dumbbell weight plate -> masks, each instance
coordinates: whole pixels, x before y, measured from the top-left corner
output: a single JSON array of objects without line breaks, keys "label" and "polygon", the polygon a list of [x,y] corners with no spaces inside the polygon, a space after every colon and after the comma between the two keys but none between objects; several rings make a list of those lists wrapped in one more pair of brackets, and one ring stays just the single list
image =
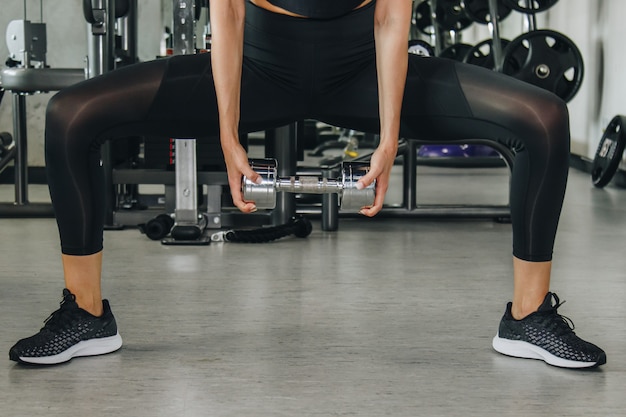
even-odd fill
[{"label": "dumbbell weight plate", "polygon": [[432,46],[427,42],[419,39],[409,40],[408,52],[420,56],[430,57],[434,56],[434,50]]},{"label": "dumbbell weight plate", "polygon": [[[463,0],[462,5],[468,17],[475,22],[482,24],[487,24],[492,22],[489,6],[489,0]],[[511,12],[513,9],[503,2],[498,2],[498,17],[502,22]]]},{"label": "dumbbell weight plate", "polygon": [[626,144],[626,116],[619,115],[614,117],[607,127],[600,141],[593,161],[591,173],[594,186],[601,188],[608,184],[616,172],[621,161]]},{"label": "dumbbell weight plate", "polygon": [[340,198],[340,207],[342,211],[351,212],[357,212],[363,207],[372,206],[375,198],[375,181],[366,188],[359,190],[355,187],[358,181],[369,172],[369,164],[357,162],[346,162],[342,164],[342,175],[343,189]]},{"label": "dumbbell weight plate", "polygon": [[461,43],[457,43],[450,46],[445,49],[440,53],[439,57],[451,59],[456,61],[463,62],[468,53],[473,47],[472,45]]},{"label": "dumbbell weight plate", "polygon": [[7,132],[0,132],[0,145],[7,147],[13,143],[13,139],[11,134]]},{"label": "dumbbell weight plate", "polygon": [[262,184],[256,184],[244,176],[242,183],[242,193],[245,201],[254,201],[257,209],[274,209],[276,205],[276,192],[277,164],[276,160],[270,159],[249,159],[250,167],[261,176]]},{"label": "dumbbell weight plate", "polygon": [[412,20],[412,25],[417,28],[418,31],[422,33],[430,36],[435,34],[435,30],[433,26],[431,14],[431,10],[430,5],[428,0],[424,0],[416,5],[413,11]]},{"label": "dumbbell weight plate", "polygon": [[583,58],[579,50],[571,40],[561,33],[550,30],[536,30],[519,36],[513,40],[505,47],[504,54],[503,73],[510,75],[521,80],[538,86],[554,93],[567,102],[571,100],[578,91],[582,83],[584,70]]},{"label": "dumbbell weight plate", "polygon": [[531,14],[544,11],[550,8],[556,4],[559,0],[532,0],[531,7],[533,8],[528,8],[528,0],[503,0],[503,3],[509,7],[517,11],[522,13]]},{"label": "dumbbell weight plate", "polygon": [[[464,62],[475,65],[490,69],[495,69],[495,58],[493,54],[493,39],[487,39],[477,44],[468,51],[464,59]],[[501,39],[502,50],[506,47],[510,41],[505,39]]]},{"label": "dumbbell weight plate", "polygon": [[447,30],[461,31],[469,26],[473,23],[472,19],[467,15],[461,4],[461,0],[437,0],[437,5],[435,11],[435,21],[440,28]]}]

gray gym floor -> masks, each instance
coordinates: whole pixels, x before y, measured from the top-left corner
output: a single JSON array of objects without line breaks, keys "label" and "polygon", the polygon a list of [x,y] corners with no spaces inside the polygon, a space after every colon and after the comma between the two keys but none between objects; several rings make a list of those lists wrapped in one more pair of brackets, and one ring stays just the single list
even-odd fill
[{"label": "gray gym floor", "polygon": [[[103,289],[114,310],[125,346],[117,353],[95,358],[80,358],[63,365],[44,368],[19,366],[8,360],[8,349],[18,339],[33,334],[61,299],[62,275],[56,226],[52,219],[1,219],[0,316],[2,320],[0,394],[3,416],[291,416],[625,416],[626,358],[626,279],[626,189],[593,189],[588,174],[572,169],[556,247],[552,288],[566,302],[559,311],[574,320],[577,333],[607,350],[608,363],[597,370],[579,371],[554,368],[538,361],[509,358],[493,352],[490,343],[511,293],[510,225],[484,220],[402,219],[341,219],[338,232],[323,232],[315,220],[313,233],[306,239],[288,238],[266,244],[212,244],[206,247],[171,247],[149,240],[135,229],[107,231]],[[507,199],[508,171],[488,169],[473,170],[420,168],[421,197],[431,202],[501,203]],[[47,199],[46,188],[32,186],[31,200]],[[12,200],[12,186],[0,186],[2,201]],[[388,194],[391,201],[398,196],[397,186]]]}]

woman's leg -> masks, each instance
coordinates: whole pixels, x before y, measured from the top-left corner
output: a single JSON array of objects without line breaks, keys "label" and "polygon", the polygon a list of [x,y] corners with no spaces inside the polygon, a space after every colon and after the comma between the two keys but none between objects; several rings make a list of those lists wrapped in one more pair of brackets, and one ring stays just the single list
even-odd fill
[{"label": "woman's leg", "polygon": [[[104,186],[100,155],[100,144],[105,140],[107,132],[131,124],[137,126],[143,122],[159,87],[165,68],[164,62],[155,62],[129,69],[122,70],[73,86],[55,95],[49,104],[46,121],[46,163],[50,190],[61,237],[65,285],[75,296],[80,307],[96,316],[102,315],[102,298],[100,289],[102,258],[102,235],[104,212]],[[129,137],[133,129],[128,129]]]},{"label": "woman's leg", "polygon": [[[549,92],[500,74],[482,68],[434,58],[410,57],[400,134],[404,137],[446,142],[476,139],[491,139],[514,149],[516,155],[511,180],[510,199],[513,236],[514,300],[508,304],[493,342],[494,349],[504,354],[517,357],[541,359],[555,366],[578,368],[597,366],[606,363],[606,355],[600,348],[579,338],[557,312],[559,301],[557,296],[549,291],[552,253],[569,170],[569,117],[565,103]],[[350,79],[355,81],[341,87],[343,91],[324,107],[327,121],[360,130],[377,129],[377,95],[373,62],[361,72],[355,72]]]},{"label": "woman's leg", "polygon": [[[96,315],[101,313],[100,275],[103,243],[104,194],[103,169],[101,165],[100,146],[105,140],[147,134],[169,137],[216,137],[218,132],[217,109],[210,66],[210,54],[179,57],[165,61],[155,61],[118,70],[63,91],[55,96],[49,104],[46,126],[46,160],[50,191],[59,228],[66,287],[75,294],[78,304],[84,309]],[[298,107],[292,103],[285,105],[282,112],[275,108],[292,96],[284,93],[284,100],[270,80],[261,78],[262,72],[253,70],[254,63],[246,60],[244,72],[244,91],[242,95],[242,125],[247,129],[277,126],[295,119],[291,112]],[[273,97],[274,110],[260,104],[266,97]],[[280,114],[280,121],[272,114]]]},{"label": "woman's leg", "polygon": [[[46,158],[49,187],[60,234],[65,283],[66,287],[60,309],[53,313],[39,333],[17,342],[10,350],[10,358],[21,362],[49,364],[63,362],[77,356],[87,356],[108,353],[118,349],[122,344],[114,318],[107,301],[102,299],[100,286],[102,261],[104,213],[104,186],[100,147],[106,140],[147,134],[166,138],[216,138],[218,133],[217,107],[211,71],[209,54],[200,54],[144,63],[115,71],[66,89],[54,96],[49,104],[46,122]],[[274,127],[296,120],[292,90],[281,88],[251,61],[244,61],[242,103],[242,125],[244,129],[257,130]],[[272,106],[262,106],[267,97],[272,97]]]},{"label": "woman's leg", "polygon": [[83,309],[96,317],[100,317],[103,312],[101,286],[101,274],[102,268],[103,252],[101,251],[91,255],[75,256],[62,254],[62,261],[64,273],[64,280],[65,286],[71,293],[75,295],[77,304]]},{"label": "woman's leg", "polygon": [[552,253],[565,191],[569,166],[569,116],[565,103],[550,93],[505,76],[486,74],[469,66],[457,65],[458,80],[474,118],[489,120],[492,127],[483,128],[490,137],[508,145],[517,151],[512,175],[510,195],[513,230],[513,252],[514,286],[511,312],[514,319],[521,319],[535,312],[543,302],[550,287]]},{"label": "woman's leg", "polygon": [[[470,139],[492,139],[515,149],[516,155],[511,181],[510,201],[513,230],[514,280],[514,315],[519,318],[536,310],[548,291],[553,246],[564,195],[569,164],[569,136],[568,113],[565,103],[553,94],[517,80],[482,68],[434,58],[410,57],[400,134],[409,139],[424,139],[443,142]],[[374,65],[373,61],[369,68],[354,76],[354,83],[343,85],[344,90],[334,93],[322,108],[329,113],[321,116],[330,123],[372,131],[378,128],[377,99]]]},{"label": "woman's leg", "polygon": [[540,262],[533,262],[527,261],[514,257],[513,262],[514,286],[511,312],[513,317],[519,320],[535,312],[542,303],[550,288],[550,282],[552,261]]}]

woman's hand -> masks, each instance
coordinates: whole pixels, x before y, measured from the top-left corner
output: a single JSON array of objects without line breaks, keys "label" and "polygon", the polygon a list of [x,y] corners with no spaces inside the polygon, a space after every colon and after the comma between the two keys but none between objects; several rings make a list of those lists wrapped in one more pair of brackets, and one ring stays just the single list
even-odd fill
[{"label": "woman's hand", "polygon": [[230,141],[233,145],[223,149],[224,156],[226,164],[228,178],[232,199],[235,206],[241,211],[245,213],[250,213],[255,212],[257,208],[253,201],[243,201],[242,186],[242,175],[256,183],[260,183],[262,180],[261,176],[250,167],[246,150],[241,146],[238,141]]},{"label": "woman's hand", "polygon": [[375,200],[372,206],[363,208],[358,212],[366,216],[372,217],[378,213],[383,207],[384,200],[389,184],[389,180],[391,172],[397,153],[397,141],[388,141],[389,145],[379,146],[372,155],[370,161],[370,171],[358,181],[357,188],[360,189],[367,187],[376,179],[375,192]]}]

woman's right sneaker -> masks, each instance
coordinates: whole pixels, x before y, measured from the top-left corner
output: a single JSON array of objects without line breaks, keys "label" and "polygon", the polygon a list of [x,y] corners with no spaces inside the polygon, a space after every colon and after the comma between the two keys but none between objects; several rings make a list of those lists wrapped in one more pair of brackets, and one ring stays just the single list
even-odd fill
[{"label": "woman's right sneaker", "polygon": [[512,303],[509,302],[500,324],[498,333],[493,340],[493,349],[505,355],[523,358],[540,359],[553,366],[569,368],[592,368],[606,363],[606,355],[604,351],[595,345],[580,338],[575,334],[571,320],[557,313],[557,309],[561,304],[557,295],[549,292],[537,311],[520,320],[514,319],[511,313]]},{"label": "woman's right sneaker", "polygon": [[10,359],[21,363],[47,365],[57,364],[69,361],[75,357],[101,355],[118,350],[122,344],[122,339],[117,330],[116,322],[107,300],[103,300],[103,315],[99,317],[94,316],[78,306],[75,300],[75,296],[68,290],[64,289],[60,308],[49,316],[40,332],[30,337],[18,341],[10,350],[9,355]]}]

